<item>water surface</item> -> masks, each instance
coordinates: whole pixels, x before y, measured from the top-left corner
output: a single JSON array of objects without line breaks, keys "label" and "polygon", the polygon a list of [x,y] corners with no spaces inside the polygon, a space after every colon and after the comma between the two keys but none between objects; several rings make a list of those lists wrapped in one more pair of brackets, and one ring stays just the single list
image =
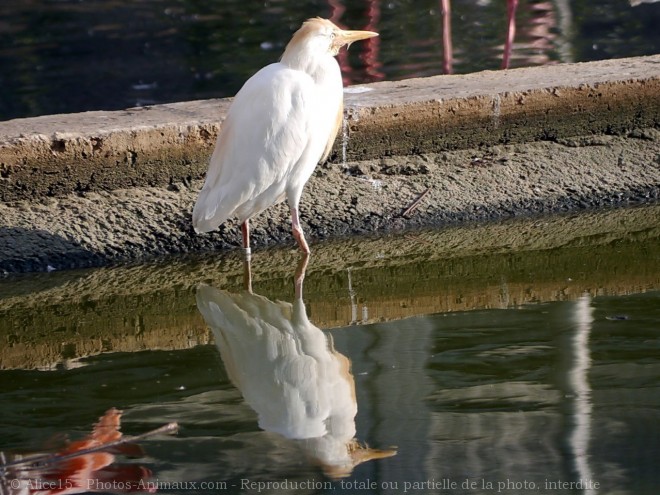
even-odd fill
[{"label": "water surface", "polygon": [[[449,54],[443,50],[441,9],[439,0],[412,0],[344,2],[333,0],[247,2],[243,1],[143,0],[5,0],[0,5],[0,119],[92,110],[113,110],[136,106],[234,95],[248,77],[266,64],[277,61],[292,34],[304,19],[315,16],[327,17],[348,28],[377,30],[382,36],[356,44],[339,58],[347,84],[435,75],[443,73],[443,64]],[[521,0],[517,15],[517,33],[510,66],[515,67],[598,60],[660,53],[660,4],[644,3],[633,8],[626,0]],[[506,1],[456,0],[451,2],[452,72],[461,73],[500,69],[506,30]]]},{"label": "water surface", "polygon": [[652,494],[660,483],[658,471],[660,408],[660,232],[657,207],[427,232],[317,246],[301,285],[300,255],[290,250],[255,252],[252,268],[252,294],[244,290],[244,266],[238,256],[200,258],[141,266],[19,277],[0,283],[0,318],[4,342],[0,375],[0,449],[7,460],[26,452],[63,448],[62,434],[85,439],[97,418],[113,408],[123,409],[122,433],[135,436],[175,420],[181,426],[177,436],[155,435],[140,442],[137,450],[115,452],[91,470],[51,468],[19,474],[24,480],[53,479],[81,482],[73,492],[96,490],[118,492],[119,483],[150,483],[164,492],[305,493],[522,493],[525,486],[537,493],[584,493],[587,486],[604,493]]}]

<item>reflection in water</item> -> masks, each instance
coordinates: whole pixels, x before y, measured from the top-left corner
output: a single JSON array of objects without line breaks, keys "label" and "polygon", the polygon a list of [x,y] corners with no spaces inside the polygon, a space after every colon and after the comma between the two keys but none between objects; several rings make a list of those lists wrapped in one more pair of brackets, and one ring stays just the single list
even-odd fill
[{"label": "reflection in water", "polygon": [[369,318],[369,310],[367,306],[363,304],[361,315],[361,320],[358,320],[358,305],[357,292],[353,289],[351,269],[350,266],[347,270],[348,278],[348,291],[350,300],[351,310],[351,320],[349,325],[355,325],[361,322],[366,323]]},{"label": "reflection in water", "polygon": [[154,486],[147,481],[153,474],[146,467],[132,463],[119,464],[115,462],[117,453],[133,457],[142,457],[144,453],[138,445],[125,443],[119,430],[120,426],[121,411],[113,408],[107,411],[95,425],[91,434],[81,440],[67,443],[54,454],[18,455],[7,456],[0,451],[0,493],[12,495],[58,495],[79,493],[92,491],[99,492],[124,492],[155,491]]},{"label": "reflection in water", "polygon": [[252,293],[249,261],[245,262],[246,291],[234,294],[203,285],[197,290],[197,305],[206,322],[211,328],[229,377],[258,416],[259,427],[296,441],[314,463],[318,463],[330,478],[347,477],[356,465],[369,460],[392,456],[396,452],[392,450],[381,451],[362,446],[356,439],[355,417],[357,413],[355,383],[350,371],[350,359],[336,351],[327,335],[309,321],[302,297],[302,285],[309,256],[304,256],[298,265],[295,276],[295,299],[293,304],[277,301]]},{"label": "reflection in water", "polygon": [[510,58],[516,31],[515,22],[516,11],[518,6],[518,0],[507,0],[507,29],[502,65],[502,69],[506,69],[509,68],[509,60]]},{"label": "reflection in water", "polygon": [[451,7],[450,0],[441,0],[442,33],[443,51],[443,74],[453,74],[453,51],[451,33]]},{"label": "reflection in water", "polygon": [[[517,0],[515,43],[508,42],[505,2],[489,0],[455,0],[452,5],[452,30],[450,34],[448,14],[439,19],[438,10],[449,9],[449,0],[416,0],[348,2],[341,0],[318,2],[242,2],[238,0],[212,0],[207,2],[155,0],[148,1],[108,0],[103,2],[3,0],[0,4],[0,18],[4,21],[0,39],[4,41],[0,67],[3,89],[0,93],[0,119],[103,109],[116,110],[134,106],[232,96],[257,69],[275,61],[283,43],[304,19],[315,16],[328,17],[335,23],[381,32],[383,37],[373,38],[338,56],[347,85],[427,76],[452,72],[465,73],[498,68],[507,44],[511,50],[511,67],[656,54],[658,50],[657,18],[650,0]],[[70,87],[95,90],[70,91]]]},{"label": "reflection in water", "polygon": [[574,399],[573,424],[573,429],[569,438],[569,443],[573,458],[575,471],[579,480],[585,483],[593,479],[592,470],[589,463],[589,445],[591,433],[591,416],[592,412],[591,395],[591,390],[588,379],[588,373],[591,363],[589,352],[589,337],[593,320],[593,309],[591,305],[591,296],[585,294],[575,302],[573,321],[575,328],[575,333],[571,338],[572,365],[568,372],[568,383]]},{"label": "reflection in water", "polygon": [[[590,476],[601,486],[599,493],[654,494],[660,484],[657,462],[660,452],[656,439],[660,422],[659,359],[660,292],[613,296],[603,294],[613,286],[619,291],[658,284],[658,269],[642,262],[649,283],[634,285],[636,266],[626,264],[634,257],[618,243],[618,251],[628,253],[624,265],[603,263],[601,273],[624,274],[630,285],[600,284],[597,271],[580,288],[581,295],[588,282],[599,296],[576,302],[571,291],[559,295],[568,300],[520,305],[513,274],[506,278],[512,305],[507,309],[447,312],[328,331],[337,350],[351,358],[352,376],[346,374],[346,358],[333,354],[326,338],[301,337],[320,332],[313,328],[295,328],[295,309],[301,309],[280,285],[266,293],[272,272],[254,278],[271,300],[286,299],[292,304],[270,302],[245,293],[240,296],[288,317],[289,327],[266,329],[263,333],[279,335],[270,348],[279,360],[267,366],[240,362],[242,348],[248,353],[267,337],[257,335],[254,313],[237,308],[232,296],[221,292],[244,321],[236,336],[228,328],[224,352],[228,369],[241,380],[247,402],[227,378],[216,349],[207,345],[174,351],[115,352],[82,359],[86,366],[73,370],[0,370],[0,443],[12,448],[34,444],[46,429],[69,429],[72,416],[88,415],[103,402],[121,400],[132,431],[176,418],[187,427],[181,436],[147,443],[150,467],[163,482],[213,482],[239,485],[241,480],[318,480],[322,470],[302,460],[302,448],[318,439],[291,439],[259,430],[256,416],[250,409],[253,394],[276,387],[274,374],[298,368],[284,343],[291,346],[304,367],[308,359],[316,370],[320,358],[337,384],[337,405],[353,409],[340,415],[348,446],[354,434],[376,446],[397,445],[398,456],[362,464],[353,470],[350,481],[377,480],[379,488],[398,483],[399,490],[351,491],[386,495],[403,492],[404,483],[434,479],[493,483],[493,490],[464,490],[460,493],[495,493],[501,483],[535,483],[538,488],[524,493],[580,493],[584,490],[564,486]],[[338,309],[342,304],[331,298],[341,280],[346,288],[346,271],[326,270],[306,273],[305,301],[311,320],[318,325],[316,308],[309,304],[311,289],[323,275],[336,283],[320,294]],[[293,416],[292,410],[273,411],[290,405],[281,400],[259,414],[259,421]],[[372,292],[367,292],[367,265],[362,273],[352,270],[354,288],[372,304]],[[538,267],[554,264],[576,273],[585,265],[555,256]],[[292,379],[286,386],[293,393],[308,391]],[[517,256],[512,264],[518,271],[530,266]],[[497,278],[483,272],[481,280],[496,287]],[[345,396],[356,393],[360,413],[352,420],[356,404]],[[547,280],[541,276],[529,284],[536,290]],[[187,290],[181,301],[189,306],[193,297]],[[302,427],[313,422],[303,409]],[[190,495],[190,490],[166,491],[172,495]],[[314,388],[320,395],[330,387],[322,384]],[[338,480],[335,493],[348,493]],[[393,269],[390,280],[405,280]],[[451,294],[466,294],[455,283]],[[452,266],[457,278],[467,273]],[[160,303],[167,313],[174,305]],[[115,303],[116,313],[126,307]],[[335,430],[332,423],[324,436]],[[199,325],[207,327],[198,313]]]},{"label": "reflection in water", "polygon": [[[376,37],[365,40],[359,56],[364,75],[356,74],[356,68],[350,64],[348,50],[341,50],[336,58],[341,68],[343,82],[346,86],[364,79],[370,82],[379,81],[385,79],[385,75],[382,71],[382,64],[379,59],[381,40]],[[377,0],[368,0],[361,24],[363,30],[376,30],[380,20],[380,2]],[[341,0],[328,0],[328,4],[330,11],[329,20],[341,28],[345,28],[347,24],[346,20],[342,18],[343,14],[347,11]]]}]

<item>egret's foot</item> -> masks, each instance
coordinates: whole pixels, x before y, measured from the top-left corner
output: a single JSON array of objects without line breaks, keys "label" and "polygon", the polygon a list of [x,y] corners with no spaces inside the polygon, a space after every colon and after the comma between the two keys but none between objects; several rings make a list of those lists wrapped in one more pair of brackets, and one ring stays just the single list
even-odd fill
[{"label": "egret's foot", "polygon": [[303,231],[300,225],[298,212],[297,207],[291,207],[292,232],[294,237],[303,253],[309,254],[310,250],[308,245],[305,239]]},{"label": "egret's foot", "polygon": [[294,237],[303,253],[308,254],[311,252],[303,233],[301,228],[294,228],[293,233]]}]

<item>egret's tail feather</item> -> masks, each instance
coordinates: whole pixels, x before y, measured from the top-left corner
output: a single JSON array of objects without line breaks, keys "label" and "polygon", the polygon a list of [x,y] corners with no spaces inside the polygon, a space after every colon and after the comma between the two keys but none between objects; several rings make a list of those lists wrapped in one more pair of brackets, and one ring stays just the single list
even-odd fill
[{"label": "egret's tail feather", "polygon": [[192,221],[195,232],[200,233],[210,232],[216,229],[229,218],[232,216],[234,208],[223,208],[216,198],[210,197],[203,189],[193,209]]},{"label": "egret's tail feather", "polygon": [[228,219],[228,216],[219,217],[215,216],[211,216],[209,219],[203,216],[197,216],[193,215],[193,227],[196,233],[205,233],[210,232],[215,230]]}]

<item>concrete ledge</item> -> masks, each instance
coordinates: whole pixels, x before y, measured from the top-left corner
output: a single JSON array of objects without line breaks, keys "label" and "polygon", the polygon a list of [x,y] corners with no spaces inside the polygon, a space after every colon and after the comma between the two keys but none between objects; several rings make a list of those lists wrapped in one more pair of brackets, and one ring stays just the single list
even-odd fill
[{"label": "concrete ledge", "polygon": [[[381,83],[349,89],[344,134],[335,145],[334,162],[318,167],[304,191],[301,204],[301,222],[314,250],[318,240],[426,226],[440,226],[518,216],[656,202],[660,197],[660,56],[622,60]],[[216,100],[173,104],[122,111],[49,116],[0,123],[0,273],[48,271],[148,260],[168,255],[233,248],[240,243],[239,227],[230,220],[213,233],[196,235],[191,228],[191,212],[229,100]],[[252,239],[254,248],[287,243],[293,247],[288,210],[283,203],[252,219]]]},{"label": "concrete ledge", "polygon": [[60,196],[65,194],[132,187],[154,186],[199,177],[204,173],[220,127],[219,122],[229,106],[229,100],[208,100],[130,109],[112,112],[101,111],[20,119],[0,123],[0,200],[7,201],[33,198],[37,196]]},{"label": "concrete ledge", "polygon": [[348,158],[362,160],[390,154],[401,155],[471,148],[485,145],[508,144],[565,138],[570,136],[606,133],[618,134],[640,127],[652,127],[660,124],[660,56],[475,73],[462,76],[441,76],[407,81],[378,83],[368,86],[372,91],[346,99],[351,117]]},{"label": "concrete ledge", "polygon": [[[605,133],[624,133],[633,129],[660,126],[660,55],[647,57],[482,73],[460,76],[443,76],[366,85],[346,96],[347,117],[345,138],[337,139],[333,161],[374,159],[386,156],[436,152],[490,145],[561,139],[571,136]],[[91,112],[13,120],[0,123],[0,202],[131,187],[158,186],[198,179],[203,175],[230,100],[209,100],[130,109],[117,112]]]}]

